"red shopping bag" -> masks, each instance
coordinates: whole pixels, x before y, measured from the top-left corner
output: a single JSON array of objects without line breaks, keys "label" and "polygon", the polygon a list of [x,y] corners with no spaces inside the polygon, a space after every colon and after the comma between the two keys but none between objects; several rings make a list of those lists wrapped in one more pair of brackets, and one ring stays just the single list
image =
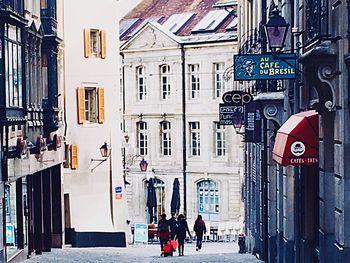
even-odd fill
[{"label": "red shopping bag", "polygon": [[176,251],[178,244],[177,240],[170,240],[169,242],[174,252],[175,251]]}]

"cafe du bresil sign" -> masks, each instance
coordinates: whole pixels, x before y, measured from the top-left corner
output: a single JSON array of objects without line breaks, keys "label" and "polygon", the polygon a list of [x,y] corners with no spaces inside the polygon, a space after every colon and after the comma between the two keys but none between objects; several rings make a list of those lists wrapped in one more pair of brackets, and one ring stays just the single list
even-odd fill
[{"label": "cafe du bresil sign", "polygon": [[253,80],[286,79],[294,79],[296,76],[296,58],[295,54],[282,54],[284,53],[275,55],[269,54],[259,54],[237,55],[234,56],[234,78],[236,81]]}]

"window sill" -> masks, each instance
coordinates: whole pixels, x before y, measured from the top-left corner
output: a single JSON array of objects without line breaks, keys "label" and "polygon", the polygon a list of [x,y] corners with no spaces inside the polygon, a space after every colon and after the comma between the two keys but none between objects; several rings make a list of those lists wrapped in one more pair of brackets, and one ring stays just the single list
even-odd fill
[{"label": "window sill", "polygon": [[82,126],[82,127],[87,128],[91,128],[100,127],[101,124],[96,122],[97,123],[93,122],[85,122]]}]

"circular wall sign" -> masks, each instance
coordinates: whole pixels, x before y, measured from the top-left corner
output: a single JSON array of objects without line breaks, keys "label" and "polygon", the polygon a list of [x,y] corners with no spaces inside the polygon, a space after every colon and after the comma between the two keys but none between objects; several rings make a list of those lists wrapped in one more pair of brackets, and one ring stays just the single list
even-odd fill
[{"label": "circular wall sign", "polygon": [[291,146],[291,152],[293,155],[298,157],[303,155],[305,152],[305,147],[304,143],[300,141],[298,141],[294,142]]}]

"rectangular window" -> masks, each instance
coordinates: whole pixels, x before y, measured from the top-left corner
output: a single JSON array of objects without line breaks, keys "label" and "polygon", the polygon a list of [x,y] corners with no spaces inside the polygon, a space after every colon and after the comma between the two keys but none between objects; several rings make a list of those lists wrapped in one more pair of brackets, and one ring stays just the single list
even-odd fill
[{"label": "rectangular window", "polygon": [[41,60],[42,62],[42,75],[43,93],[43,98],[46,99],[48,98],[48,58],[47,54],[42,54]]},{"label": "rectangular window", "polygon": [[170,156],[171,154],[171,123],[166,121],[165,121],[161,123],[161,135],[162,155],[165,156]]},{"label": "rectangular window", "polygon": [[82,124],[86,122],[89,123],[103,123],[105,118],[104,101],[104,87],[95,88],[97,87],[81,87],[77,89],[78,123]]},{"label": "rectangular window", "polygon": [[97,95],[96,88],[85,88],[85,120],[88,122],[97,122]]},{"label": "rectangular window", "polygon": [[160,68],[160,73],[161,89],[162,99],[166,99],[169,98],[170,94],[170,79],[169,75],[170,71],[170,66],[168,65],[162,65]]},{"label": "rectangular window", "polygon": [[225,132],[225,126],[220,124],[216,122],[215,125],[215,147],[216,155],[217,157],[224,156],[226,155],[226,151]]},{"label": "rectangular window", "polygon": [[138,96],[138,100],[145,100],[147,93],[146,76],[145,71],[145,67],[141,66],[136,68],[137,74],[137,78]]},{"label": "rectangular window", "polygon": [[103,58],[103,60],[106,56],[106,31],[102,30],[94,29],[84,29],[84,56],[87,58],[91,57],[96,58]]},{"label": "rectangular window", "polygon": [[199,98],[200,94],[200,85],[199,68],[199,64],[192,64],[194,65],[189,65],[190,83],[191,92],[191,96],[190,97],[194,99],[195,98]]},{"label": "rectangular window", "polygon": [[147,123],[142,121],[137,123],[138,139],[138,147],[139,155],[144,156],[148,154],[148,140],[147,127]]},{"label": "rectangular window", "polygon": [[189,123],[190,133],[190,144],[191,156],[200,156],[200,123],[198,122],[191,122]]},{"label": "rectangular window", "polygon": [[40,8],[43,9],[47,9],[47,0],[40,0]]},{"label": "rectangular window", "polygon": [[4,40],[5,44],[5,75],[6,97],[6,106],[11,107],[18,107],[22,106],[22,56],[21,37],[21,33],[20,29],[15,26],[9,24],[5,24],[5,36]]},{"label": "rectangular window", "polygon": [[224,71],[224,63],[214,63],[214,79],[215,93],[215,97],[217,98],[222,96],[225,90],[225,85],[223,77]]}]

